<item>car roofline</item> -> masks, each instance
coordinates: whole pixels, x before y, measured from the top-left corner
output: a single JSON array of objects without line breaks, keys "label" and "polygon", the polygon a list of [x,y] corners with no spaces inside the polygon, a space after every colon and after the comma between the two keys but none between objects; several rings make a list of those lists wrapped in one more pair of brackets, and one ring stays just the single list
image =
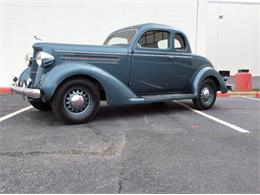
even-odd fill
[{"label": "car roofline", "polygon": [[130,30],[134,29],[143,30],[152,28],[165,29],[176,31],[182,32],[182,33],[186,34],[183,30],[177,27],[167,25],[163,24],[151,23],[145,23],[143,24],[139,24],[126,27],[122,28],[112,32],[112,33],[110,34],[115,33],[126,30]]}]

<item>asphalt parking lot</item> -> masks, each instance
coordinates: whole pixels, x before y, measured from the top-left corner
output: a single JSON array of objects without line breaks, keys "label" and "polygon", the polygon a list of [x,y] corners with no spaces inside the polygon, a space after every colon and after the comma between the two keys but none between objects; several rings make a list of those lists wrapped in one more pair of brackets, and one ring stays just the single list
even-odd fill
[{"label": "asphalt parking lot", "polygon": [[184,106],[191,106],[191,101],[186,101],[126,107],[109,107],[103,104],[96,119],[87,124],[75,125],[68,125],[56,120],[52,112],[40,112],[33,108],[12,116],[5,117],[9,114],[29,106],[19,95],[0,95],[1,104],[0,121],[0,193],[7,193],[160,193],[260,193],[260,157],[259,137],[260,127],[260,99],[240,97],[218,98],[214,108],[199,113]]}]

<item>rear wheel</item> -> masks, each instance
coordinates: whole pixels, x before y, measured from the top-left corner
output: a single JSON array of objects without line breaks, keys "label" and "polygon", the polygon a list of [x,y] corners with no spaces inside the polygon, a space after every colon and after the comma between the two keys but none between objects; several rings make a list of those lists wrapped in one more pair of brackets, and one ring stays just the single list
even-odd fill
[{"label": "rear wheel", "polygon": [[29,101],[30,104],[35,108],[41,111],[50,111],[51,110],[51,106],[49,102],[35,101]]},{"label": "rear wheel", "polygon": [[59,118],[67,122],[72,123],[80,123],[87,122],[95,116],[99,109],[100,99],[100,95],[98,90],[95,84],[88,80],[83,78],[76,78],[66,82],[61,86],[57,90],[54,96],[52,103],[52,109],[55,115]]},{"label": "rear wheel", "polygon": [[199,89],[198,97],[195,99],[193,99],[193,103],[196,108],[201,110],[205,109],[209,109],[214,105],[216,98],[216,94],[217,90],[215,82],[211,79],[205,79],[201,84],[200,88]]}]

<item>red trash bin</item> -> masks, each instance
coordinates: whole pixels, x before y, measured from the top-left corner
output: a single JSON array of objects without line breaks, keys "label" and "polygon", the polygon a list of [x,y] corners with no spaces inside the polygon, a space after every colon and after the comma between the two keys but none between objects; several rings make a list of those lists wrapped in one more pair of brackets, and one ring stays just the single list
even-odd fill
[{"label": "red trash bin", "polygon": [[250,72],[249,74],[249,70],[245,69],[247,70],[238,70],[238,73],[235,74],[235,90],[238,91],[251,91],[252,87],[252,76]]}]

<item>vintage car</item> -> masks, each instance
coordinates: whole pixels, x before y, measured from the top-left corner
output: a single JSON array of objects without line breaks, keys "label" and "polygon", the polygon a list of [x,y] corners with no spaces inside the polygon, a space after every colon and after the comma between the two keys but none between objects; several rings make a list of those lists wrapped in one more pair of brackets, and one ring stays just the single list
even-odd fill
[{"label": "vintage car", "polygon": [[100,105],[100,101],[106,101],[108,105],[122,105],[151,103],[185,99],[192,99],[195,107],[199,109],[210,109],[215,102],[217,90],[223,93],[227,93],[227,87],[222,76],[215,70],[210,62],[204,57],[192,54],[189,42],[185,34],[177,28],[159,24],[148,23],[124,28],[111,33],[102,46],[48,43],[40,42],[33,45],[34,50],[33,55],[26,55],[27,68],[21,74],[19,78],[14,78],[14,83],[10,88],[15,92],[23,96],[37,109],[43,111],[48,110],[52,110],[57,117],[71,123],[79,123],[86,122],[93,118],[97,113]]}]

